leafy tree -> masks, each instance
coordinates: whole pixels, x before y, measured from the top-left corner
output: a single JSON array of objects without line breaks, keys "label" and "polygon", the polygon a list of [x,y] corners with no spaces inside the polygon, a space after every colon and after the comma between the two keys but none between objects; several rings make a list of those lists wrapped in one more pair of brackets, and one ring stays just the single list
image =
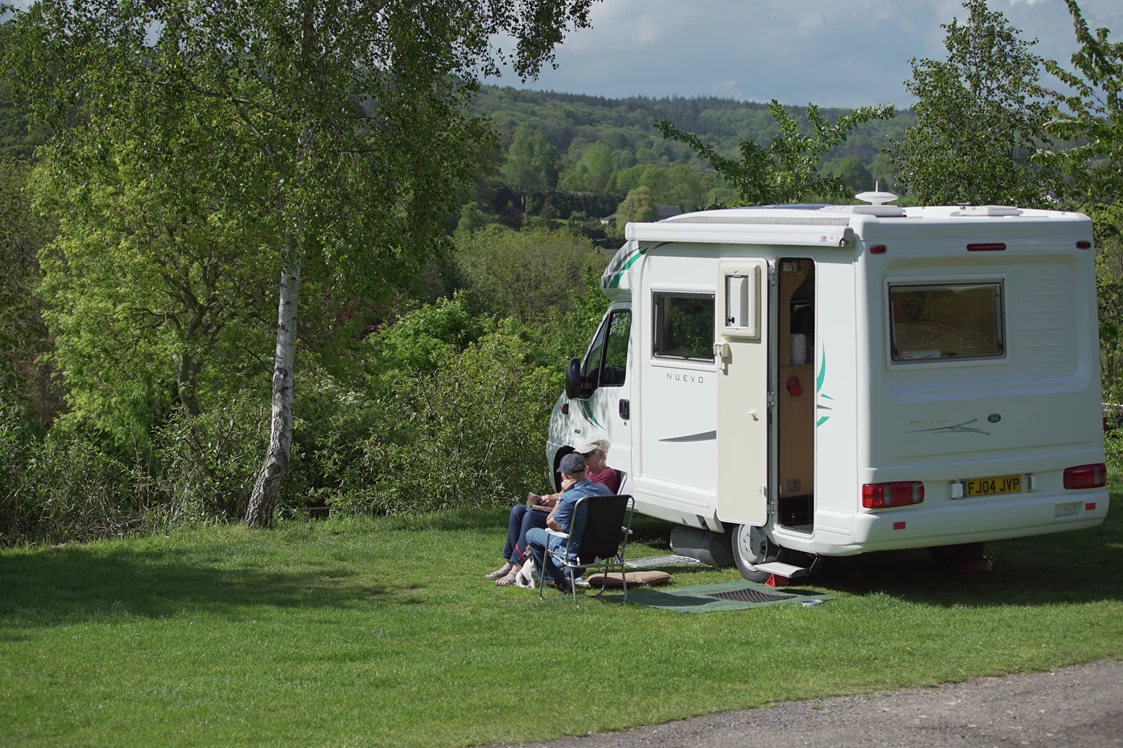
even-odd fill
[{"label": "leafy tree", "polygon": [[874,181],[876,186],[883,190],[894,191],[899,190],[896,186],[898,175],[887,154],[883,152],[877,154],[869,166],[869,171]]},{"label": "leafy tree", "polygon": [[569,27],[586,25],[591,0],[564,0],[552,3],[511,0],[388,0],[380,3],[316,0],[261,0],[251,3],[72,3],[65,0],[42,0],[4,24],[4,67],[16,75],[15,96],[52,127],[57,143],[139,142],[166,122],[214,103],[239,137],[217,143],[219,165],[228,167],[224,180],[240,189],[274,239],[269,248],[280,280],[272,390],[271,435],[267,454],[246,509],[247,525],[268,525],[290,457],[293,425],[293,392],[299,295],[305,266],[340,288],[410,283],[425,259],[442,240],[446,206],[477,173],[486,129],[462,110],[480,75],[497,74],[503,57],[491,43],[498,34],[512,39],[515,50],[509,58],[519,76],[534,75]]},{"label": "leafy tree", "polygon": [[848,189],[854,192],[859,192],[874,189],[874,178],[870,171],[858,158],[849,157],[840,159],[834,159],[823,165],[822,171],[827,174],[841,179]]},{"label": "leafy tree", "polygon": [[614,168],[614,164],[611,150],[604,142],[596,141],[585,150],[577,164],[575,171],[580,176],[577,186],[568,188],[598,192],[603,192]]},{"label": "leafy tree", "polygon": [[649,187],[641,186],[630,191],[624,201],[618,206],[616,216],[616,224],[620,233],[622,233],[627,224],[633,222],[651,222],[658,219],[658,210]]},{"label": "leafy tree", "polygon": [[697,171],[682,163],[670,166],[666,172],[666,179],[660,191],[652,192],[657,204],[678,206],[685,211],[691,211],[699,209],[705,206],[705,193],[708,186],[715,181],[711,178],[707,179]]},{"label": "leafy tree", "polygon": [[30,159],[34,154],[34,149],[45,141],[45,134],[42,127],[30,128],[27,118],[12,105],[9,81],[0,80],[0,158],[11,159]]},{"label": "leafy tree", "polygon": [[552,190],[556,185],[560,159],[557,149],[547,140],[541,126],[526,124],[519,127],[513,140],[502,168],[503,175],[508,184],[524,199],[530,192],[546,192]]},{"label": "leafy tree", "polygon": [[71,410],[67,417],[96,425],[119,444],[147,444],[149,431],[179,403],[189,415],[198,415],[206,405],[227,401],[253,374],[260,378],[269,371],[264,351],[268,345],[272,262],[267,246],[276,239],[270,226],[226,178],[230,162],[222,162],[222,150],[246,131],[224,127],[217,106],[177,118],[169,117],[143,138],[112,140],[73,138],[44,147],[33,187],[40,206],[59,219],[59,233],[40,255],[44,276],[41,293],[48,306],[47,318],[56,336],[55,361],[65,373]]},{"label": "leafy tree", "polygon": [[[476,310],[502,317],[513,317],[526,324],[541,324],[553,308],[567,313],[573,310],[573,293],[582,288],[583,268],[597,262],[596,248],[588,239],[566,230],[554,231],[540,228],[516,231],[494,224],[469,236],[458,236],[456,240],[456,259],[467,282],[466,295]],[[601,257],[599,270],[605,264]]]},{"label": "leafy tree", "polygon": [[487,225],[487,218],[480,210],[478,206],[475,202],[470,202],[465,204],[461,207],[456,230],[456,234],[469,234],[482,228]]},{"label": "leafy tree", "polygon": [[0,276],[0,409],[6,404],[15,408],[41,431],[47,427],[60,406],[58,394],[51,381],[51,370],[40,358],[51,349],[50,337],[42,316],[42,307],[35,294],[42,278],[36,257],[38,251],[49,237],[49,227],[33,214],[25,190],[29,169],[27,162],[2,160],[0,164],[0,267],[4,268]]},{"label": "leafy tree", "polygon": [[1074,0],[1066,0],[1073,19],[1075,32],[1080,48],[1070,59],[1075,70],[1067,70],[1055,61],[1045,61],[1046,68],[1072,91],[1067,94],[1054,94],[1047,130],[1056,137],[1079,144],[1057,153],[1045,152],[1040,155],[1041,162],[1064,170],[1071,183],[1065,194],[1079,204],[1118,204],[1123,197],[1123,42],[1110,43],[1107,29],[1090,30]]},{"label": "leafy tree", "polygon": [[819,174],[818,167],[824,155],[845,141],[849,133],[858,125],[871,120],[892,118],[896,112],[892,106],[862,107],[840,117],[833,124],[823,116],[817,106],[810,104],[805,112],[811,126],[811,135],[801,132],[799,123],[774,99],[768,108],[779,130],[766,148],[751,140],[743,141],[740,146],[741,161],[723,156],[696,135],[685,132],[666,120],[656,122],[655,126],[665,137],[687,144],[710,163],[715,170],[738,189],[741,202],[746,205],[789,203],[821,197],[849,199],[848,188],[840,178]]},{"label": "leafy tree", "polygon": [[1123,56],[1123,43],[1109,42],[1107,29],[1090,30],[1075,1],[1067,0],[1080,49],[1071,57],[1072,71],[1053,61],[1046,61],[1047,70],[1067,85],[1069,92],[1055,94],[1048,129],[1054,136],[1076,144],[1063,150],[1040,152],[1037,159],[1047,167],[1059,169],[1067,178],[1060,193],[1067,203],[1093,216],[1097,249],[1097,291],[1102,369],[1105,392],[1117,400],[1123,391],[1123,228]]},{"label": "leafy tree", "polygon": [[963,6],[969,14],[964,24],[955,19],[944,25],[947,60],[912,59],[913,77],[904,85],[918,101],[913,108],[918,120],[886,151],[899,176],[898,186],[906,188],[923,204],[1007,204],[1033,206],[1045,204],[1050,187],[1050,171],[1041,172],[1029,159],[1039,146],[1048,145],[1046,91],[1038,82],[1042,60],[1031,52],[1036,41],[1024,41],[1001,12],[988,10],[985,0],[967,0]]}]

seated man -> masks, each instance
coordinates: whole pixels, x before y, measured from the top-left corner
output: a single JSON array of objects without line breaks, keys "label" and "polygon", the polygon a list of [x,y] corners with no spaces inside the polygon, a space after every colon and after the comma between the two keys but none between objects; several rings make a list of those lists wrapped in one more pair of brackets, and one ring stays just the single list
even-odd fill
[{"label": "seated man", "polygon": [[[525,537],[531,528],[547,528],[547,516],[559,498],[573,483],[562,481],[560,492],[544,496],[528,495],[528,501],[514,506],[509,513],[508,533],[503,554],[505,565],[487,575],[487,579],[495,579],[498,586],[506,586],[514,584],[515,577],[521,569],[529,553]],[[586,460],[588,468],[587,477],[592,482],[607,486],[613,494],[619,491],[619,480],[615,470],[606,466],[606,455],[610,445],[606,439],[592,439],[578,446],[575,452],[582,455]]]},{"label": "seated man", "polygon": [[[574,559],[583,534],[585,520],[584,511],[576,512],[576,505],[579,499],[591,496],[606,496],[612,493],[606,486],[591,482],[587,477],[587,464],[585,458],[576,452],[565,455],[562,459],[558,471],[562,474],[563,482],[572,481],[570,487],[564,492],[547,518],[547,525],[553,530],[570,534],[570,561]],[[539,573],[552,579],[557,589],[569,593],[572,588],[572,581],[551,561],[551,554],[561,555],[565,552],[566,540],[546,535],[545,529],[533,528],[527,533],[527,542]]]},{"label": "seated man", "polygon": [[577,447],[575,451],[583,456],[587,464],[587,477],[592,482],[607,486],[614,494],[619,493],[620,485],[618,476],[615,470],[607,466],[606,462],[609,443],[606,439],[592,439]]}]

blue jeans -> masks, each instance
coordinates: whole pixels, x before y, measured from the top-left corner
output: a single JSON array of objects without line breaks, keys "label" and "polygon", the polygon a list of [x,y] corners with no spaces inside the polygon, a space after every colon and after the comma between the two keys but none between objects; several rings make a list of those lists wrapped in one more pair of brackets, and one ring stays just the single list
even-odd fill
[{"label": "blue jeans", "polygon": [[548,512],[536,510],[531,510],[524,504],[518,504],[510,510],[507,539],[503,553],[503,558],[513,564],[522,565],[529,554],[527,542],[527,535],[530,530],[536,528],[545,529]]},{"label": "blue jeans", "polygon": [[544,528],[532,528],[527,534],[527,542],[537,570],[540,575],[547,576],[556,583],[563,578],[563,572],[552,562],[550,554],[546,552],[549,538]]}]

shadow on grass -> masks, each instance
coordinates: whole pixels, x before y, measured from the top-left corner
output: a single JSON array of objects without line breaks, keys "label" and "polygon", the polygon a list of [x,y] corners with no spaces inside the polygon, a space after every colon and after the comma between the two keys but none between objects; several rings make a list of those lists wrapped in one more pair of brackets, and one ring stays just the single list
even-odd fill
[{"label": "shadow on grass", "polygon": [[664,549],[670,552],[670,533],[674,526],[672,523],[652,518],[638,514],[634,514],[631,527],[633,534],[631,542],[639,542],[656,549]]},{"label": "shadow on grass", "polygon": [[[814,586],[827,590],[860,595],[882,593],[904,600],[936,605],[980,607],[1010,605],[1043,605],[1123,600],[1123,518],[1117,508],[1100,527],[1086,530],[987,543],[993,554],[993,571],[984,573],[957,573],[936,562],[926,550],[880,552],[845,558],[826,559],[825,568],[813,581]],[[1116,492],[1112,498],[1118,502],[1123,498]]]},{"label": "shadow on grass", "polygon": [[345,569],[273,570],[258,568],[220,568],[207,558],[209,553],[178,549],[158,550],[112,549],[71,546],[27,554],[0,556],[0,629],[6,637],[17,636],[12,629],[54,625],[127,616],[159,618],[194,609],[237,615],[245,608],[265,606],[287,608],[348,607],[373,602],[403,602],[407,596],[383,586],[360,583],[350,578],[353,572]]}]

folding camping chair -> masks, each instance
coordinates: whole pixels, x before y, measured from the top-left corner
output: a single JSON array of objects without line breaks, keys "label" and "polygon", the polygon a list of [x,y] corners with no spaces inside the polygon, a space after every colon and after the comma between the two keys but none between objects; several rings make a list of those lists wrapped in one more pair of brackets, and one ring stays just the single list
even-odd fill
[{"label": "folding camping chair", "polygon": [[[596,568],[605,572],[618,567],[623,581],[624,596],[622,602],[627,601],[627,584],[624,569],[624,559],[635,502],[630,494],[604,496],[590,496],[579,499],[574,510],[575,517],[585,514],[584,531],[575,556],[571,561],[572,539],[569,534],[550,529],[546,530],[547,535],[564,539],[566,543],[563,554],[547,551],[544,557],[545,563],[551,563],[561,569],[563,574],[569,573],[571,581],[583,570]],[[538,569],[540,598],[544,599],[543,592],[546,576],[545,569]],[[607,572],[603,576],[601,591],[593,595],[598,597],[603,594],[607,585]],[[576,592],[576,586],[571,584],[574,603],[579,607]]]}]

